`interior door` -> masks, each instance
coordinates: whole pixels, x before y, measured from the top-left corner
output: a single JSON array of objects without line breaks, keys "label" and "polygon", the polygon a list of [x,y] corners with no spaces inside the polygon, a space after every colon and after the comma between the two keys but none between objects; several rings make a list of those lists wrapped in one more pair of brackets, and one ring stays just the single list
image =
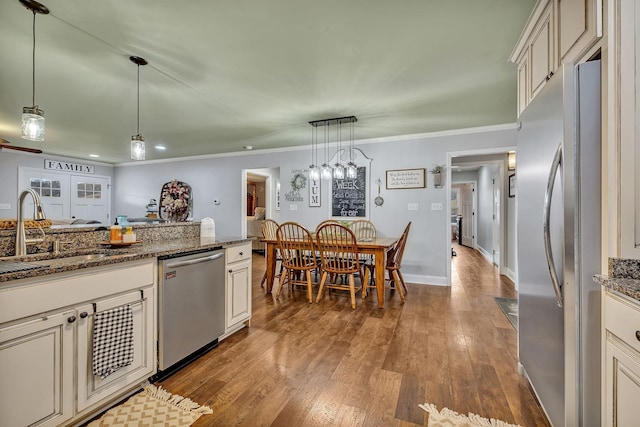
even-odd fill
[{"label": "interior door", "polygon": [[461,193],[461,201],[462,227],[461,233],[462,237],[462,245],[474,248],[474,184],[470,183],[463,186]]},{"label": "interior door", "polygon": [[500,253],[500,210],[501,204],[500,199],[501,195],[500,191],[500,187],[498,179],[493,179],[493,223],[492,236],[493,258],[493,264],[499,267]]},{"label": "interior door", "polygon": [[[50,219],[70,218],[69,178],[68,174],[31,168],[20,167],[18,171],[18,194],[29,187],[40,195],[46,217]],[[30,197],[26,197],[24,207],[24,214],[26,218],[32,217],[33,207],[33,201]]]},{"label": "interior door", "polygon": [[71,193],[70,213],[72,218],[91,220],[96,220],[106,225],[110,223],[109,216],[109,203],[110,199],[109,195],[110,181],[107,177],[88,176],[72,175],[70,179]]}]

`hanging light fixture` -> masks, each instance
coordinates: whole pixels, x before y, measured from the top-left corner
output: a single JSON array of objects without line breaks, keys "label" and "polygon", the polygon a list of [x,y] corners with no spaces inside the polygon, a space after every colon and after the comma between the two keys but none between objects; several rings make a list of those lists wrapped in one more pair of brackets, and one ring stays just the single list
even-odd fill
[{"label": "hanging light fixture", "polygon": [[131,141],[131,158],[134,160],[145,160],[145,142],[143,137],[140,132],[140,67],[149,64],[144,58],[136,56],[130,56],[128,59],[137,65],[137,134],[132,136]]},{"label": "hanging light fixture", "polygon": [[337,145],[336,162],[333,168],[333,175],[334,179],[344,179],[345,173],[345,169],[341,162],[342,148],[341,148],[342,128],[341,130],[342,123],[341,119],[337,119],[337,126],[336,130],[337,136]]},{"label": "hanging light fixture", "polygon": [[45,6],[38,2],[33,0],[19,0],[22,5],[33,12],[33,20],[32,33],[33,37],[32,58],[32,107],[23,107],[22,122],[22,138],[27,140],[36,141],[44,141],[45,125],[44,111],[39,108],[35,103],[35,21],[36,13],[43,14],[49,14],[49,9]]},{"label": "hanging light fixture", "polygon": [[[329,152],[328,141],[328,126],[326,126],[324,130],[324,157],[323,155],[324,161],[321,167],[321,178],[325,180],[330,180],[332,175],[332,171],[331,167],[327,162]],[[313,126],[317,127],[317,123]]]},{"label": "hanging light fixture", "polygon": [[320,178],[320,170],[316,163],[317,163],[317,126],[313,126],[312,133],[312,138],[311,155],[312,159],[311,164],[309,167],[309,179],[316,181]]},{"label": "hanging light fixture", "polygon": [[347,165],[346,172],[346,176],[353,179],[357,178],[357,166],[354,161],[354,123],[357,119],[352,115],[350,122],[349,150],[349,161]]}]

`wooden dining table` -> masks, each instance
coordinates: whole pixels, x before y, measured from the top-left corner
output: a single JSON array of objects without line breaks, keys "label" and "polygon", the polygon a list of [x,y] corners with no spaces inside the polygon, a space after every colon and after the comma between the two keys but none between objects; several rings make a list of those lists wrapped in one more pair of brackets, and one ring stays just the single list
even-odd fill
[{"label": "wooden dining table", "polygon": [[[379,308],[384,308],[384,281],[386,265],[386,252],[394,246],[400,237],[377,237],[370,241],[358,240],[357,244],[359,252],[363,254],[370,254],[374,256],[375,264],[375,281]],[[265,291],[269,295],[272,291],[275,278],[276,266],[276,251],[278,244],[277,240],[262,239],[261,241],[266,244],[266,278]]]}]

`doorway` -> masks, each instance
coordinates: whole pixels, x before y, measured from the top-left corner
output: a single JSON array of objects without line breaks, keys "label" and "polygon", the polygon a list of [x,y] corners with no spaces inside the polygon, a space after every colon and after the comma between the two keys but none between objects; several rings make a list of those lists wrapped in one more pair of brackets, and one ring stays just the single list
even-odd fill
[{"label": "doorway", "polygon": [[[505,147],[499,149],[477,150],[447,153],[447,177],[445,185],[450,191],[457,188],[459,195],[456,206],[452,199],[447,201],[447,212],[451,220],[447,227],[452,229],[455,218],[459,220],[458,240],[452,237],[450,250],[455,251],[457,245],[468,247],[478,252],[486,259],[497,267],[500,274],[507,274],[510,269],[506,262],[510,250],[516,250],[505,245],[512,240],[508,235],[506,219],[511,217],[505,211],[508,205],[504,199],[506,186],[507,152],[513,148]],[[451,284],[451,262],[447,262],[447,281]]]}]

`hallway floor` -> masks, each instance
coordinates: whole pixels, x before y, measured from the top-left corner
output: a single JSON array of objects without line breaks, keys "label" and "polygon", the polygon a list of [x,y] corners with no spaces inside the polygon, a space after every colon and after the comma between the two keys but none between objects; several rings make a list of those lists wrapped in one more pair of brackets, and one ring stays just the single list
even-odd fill
[{"label": "hallway floor", "polygon": [[388,289],[386,309],[378,309],[375,294],[362,301],[359,297],[356,309],[352,311],[347,293],[328,293],[319,304],[308,304],[304,289],[284,290],[278,302],[263,292],[260,283],[264,269],[264,256],[253,255],[253,318],[251,325],[223,341],[209,353],[160,383],[165,389],[211,407],[215,413],[201,417],[194,426],[426,426],[428,415],[417,404],[428,402],[463,413],[471,412],[524,426],[549,426],[527,382],[517,371],[516,332],[493,299],[497,296],[512,298],[516,296],[513,285],[476,251],[456,245],[458,256],[452,258],[453,285],[449,287],[410,284],[406,303],[402,305],[398,295]]}]

